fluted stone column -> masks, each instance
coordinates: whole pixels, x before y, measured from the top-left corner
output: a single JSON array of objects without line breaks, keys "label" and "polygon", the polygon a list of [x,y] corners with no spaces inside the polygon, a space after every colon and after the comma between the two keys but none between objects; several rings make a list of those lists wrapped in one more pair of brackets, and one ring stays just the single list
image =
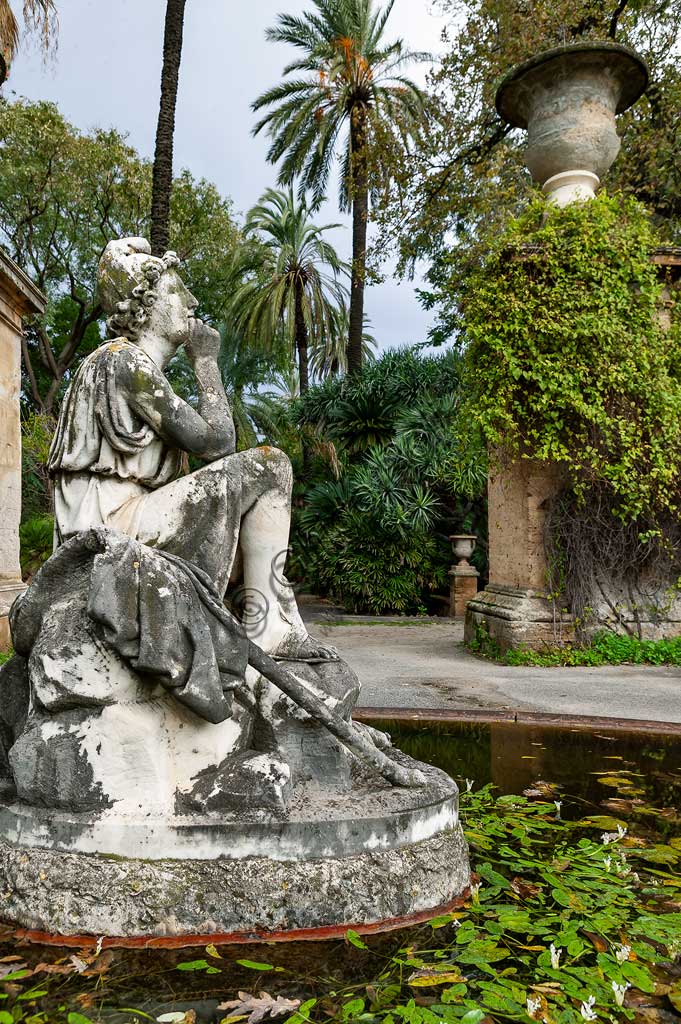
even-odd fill
[{"label": "fluted stone column", "polygon": [[7,650],[10,642],[7,614],[15,598],[23,589],[19,556],[19,528],[21,513],[21,436],[19,399],[21,384],[21,342],[23,317],[44,313],[46,299],[19,267],[0,249],[0,552],[0,650]]}]

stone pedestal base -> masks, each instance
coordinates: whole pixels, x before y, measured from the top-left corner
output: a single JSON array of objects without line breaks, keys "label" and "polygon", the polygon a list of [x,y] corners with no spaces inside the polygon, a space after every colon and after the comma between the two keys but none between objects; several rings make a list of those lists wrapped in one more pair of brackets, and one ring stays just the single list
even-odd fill
[{"label": "stone pedestal base", "polygon": [[521,589],[490,583],[476,598],[468,603],[465,626],[465,642],[471,642],[480,628],[484,629],[498,645],[502,653],[514,648],[522,647],[532,650],[544,650],[547,646],[554,647],[574,639],[574,634],[571,618],[563,613],[540,592],[529,589]]},{"label": "stone pedestal base", "polygon": [[468,602],[477,596],[479,572],[470,565],[465,567],[456,567],[450,570],[449,574],[450,580],[450,617],[460,618],[465,616]]},{"label": "stone pedestal base", "polygon": [[[458,820],[458,791],[454,782],[440,770],[419,764],[427,779],[426,786],[410,789],[392,787],[357,763],[351,792],[339,796],[309,784],[285,815],[246,806],[240,813],[215,815],[178,815],[160,820],[144,815],[123,822],[113,809],[93,815],[51,811],[23,804],[0,805],[0,917],[6,922],[34,931],[66,936],[149,937],[226,935],[265,938],[290,931],[377,925],[439,910],[465,891],[470,882],[467,848]],[[407,766],[417,764],[396,750],[392,754]],[[121,857],[121,849],[135,852]]]}]

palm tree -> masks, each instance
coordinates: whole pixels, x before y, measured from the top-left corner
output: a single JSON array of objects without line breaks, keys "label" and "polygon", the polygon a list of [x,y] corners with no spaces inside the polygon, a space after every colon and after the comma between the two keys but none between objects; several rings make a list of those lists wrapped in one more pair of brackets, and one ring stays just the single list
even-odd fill
[{"label": "palm tree", "polygon": [[177,94],[182,53],[184,19],[186,0],[167,0],[164,35],[161,93],[154,157],[151,214],[151,246],[154,254],[161,255],[167,250],[169,237],[170,202],[173,176],[173,151]]},{"label": "palm tree", "polygon": [[299,176],[301,191],[311,189],[317,202],[324,193],[339,143],[343,141],[340,210],[352,210],[353,229],[351,294],[348,343],[348,368],[352,374],[361,368],[370,183],[368,171],[369,157],[378,121],[407,140],[420,123],[425,99],[424,93],[400,71],[406,63],[427,58],[427,54],[408,51],[401,39],[385,44],[382,38],[395,0],[380,6],[373,0],[311,0],[314,10],[301,15],[279,14],[276,26],[267,31],[268,40],[294,45],[302,54],[283,70],[285,81],[262,94],[253,104],[254,111],[271,108],[253,129],[254,135],[267,128],[272,140],[267,159],[274,163],[282,159],[279,184],[290,185]]},{"label": "palm tree", "polygon": [[[336,331],[328,337],[326,345],[313,350],[310,362],[310,369],[314,375],[320,378],[347,373],[347,340],[349,329],[349,309],[345,304],[338,312],[338,326]],[[369,318],[365,315],[364,320],[364,329],[362,335],[362,347],[363,361],[373,359],[377,343],[375,337],[369,332],[370,324]]]},{"label": "palm tree", "polygon": [[233,276],[238,283],[233,294],[231,309],[235,327],[242,332],[248,342],[257,346],[272,346],[283,336],[290,350],[297,353],[301,393],[309,387],[309,350],[325,346],[338,325],[338,309],[346,302],[347,290],[343,280],[349,269],[340,259],[332,245],[323,238],[325,232],[340,225],[315,226],[309,218],[314,211],[304,200],[296,201],[292,191],[268,189],[248,215],[243,229],[246,242],[237,253]]},{"label": "palm tree", "polygon": [[[54,0],[24,0],[22,13],[27,29],[39,36],[43,49],[46,53],[56,39],[57,27],[57,15]],[[8,0],[0,0],[0,86],[5,79],[7,69],[19,44],[20,30],[17,18]]]}]

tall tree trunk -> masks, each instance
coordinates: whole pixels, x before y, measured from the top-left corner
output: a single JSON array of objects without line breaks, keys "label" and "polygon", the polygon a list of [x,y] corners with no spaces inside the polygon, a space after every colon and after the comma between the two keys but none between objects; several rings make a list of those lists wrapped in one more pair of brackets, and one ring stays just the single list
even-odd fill
[{"label": "tall tree trunk", "polygon": [[352,191],[353,228],[351,286],[347,359],[349,375],[361,371],[363,356],[362,340],[364,325],[364,298],[366,263],[368,211],[368,189],[367,164],[365,148],[366,134],[366,110],[361,107],[353,111],[351,123]]},{"label": "tall tree trunk", "polygon": [[[303,312],[302,291],[302,285],[298,284],[296,288],[295,303],[295,336],[298,359],[300,393],[305,394],[309,387],[308,331]],[[311,455],[304,429],[300,436],[303,465],[303,477],[308,478],[310,474],[311,464]]]},{"label": "tall tree trunk", "polygon": [[308,332],[303,312],[302,291],[302,286],[297,285],[295,300],[295,335],[298,358],[300,385],[300,391],[303,395],[309,388]]},{"label": "tall tree trunk", "polygon": [[151,247],[154,255],[161,255],[168,249],[169,231],[170,203],[173,175],[173,149],[176,106],[183,37],[183,28],[186,0],[167,0],[164,39],[160,108],[157,128],[153,174],[151,221]]}]

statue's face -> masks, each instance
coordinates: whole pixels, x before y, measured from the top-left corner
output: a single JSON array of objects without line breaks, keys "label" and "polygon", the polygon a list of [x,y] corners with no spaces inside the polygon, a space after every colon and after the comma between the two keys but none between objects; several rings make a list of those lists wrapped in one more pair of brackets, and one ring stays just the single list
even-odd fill
[{"label": "statue's face", "polygon": [[170,270],[163,274],[157,285],[158,297],[152,309],[149,325],[153,332],[177,348],[187,341],[189,333],[189,323],[198,304],[198,300],[191,293],[175,270]]}]

